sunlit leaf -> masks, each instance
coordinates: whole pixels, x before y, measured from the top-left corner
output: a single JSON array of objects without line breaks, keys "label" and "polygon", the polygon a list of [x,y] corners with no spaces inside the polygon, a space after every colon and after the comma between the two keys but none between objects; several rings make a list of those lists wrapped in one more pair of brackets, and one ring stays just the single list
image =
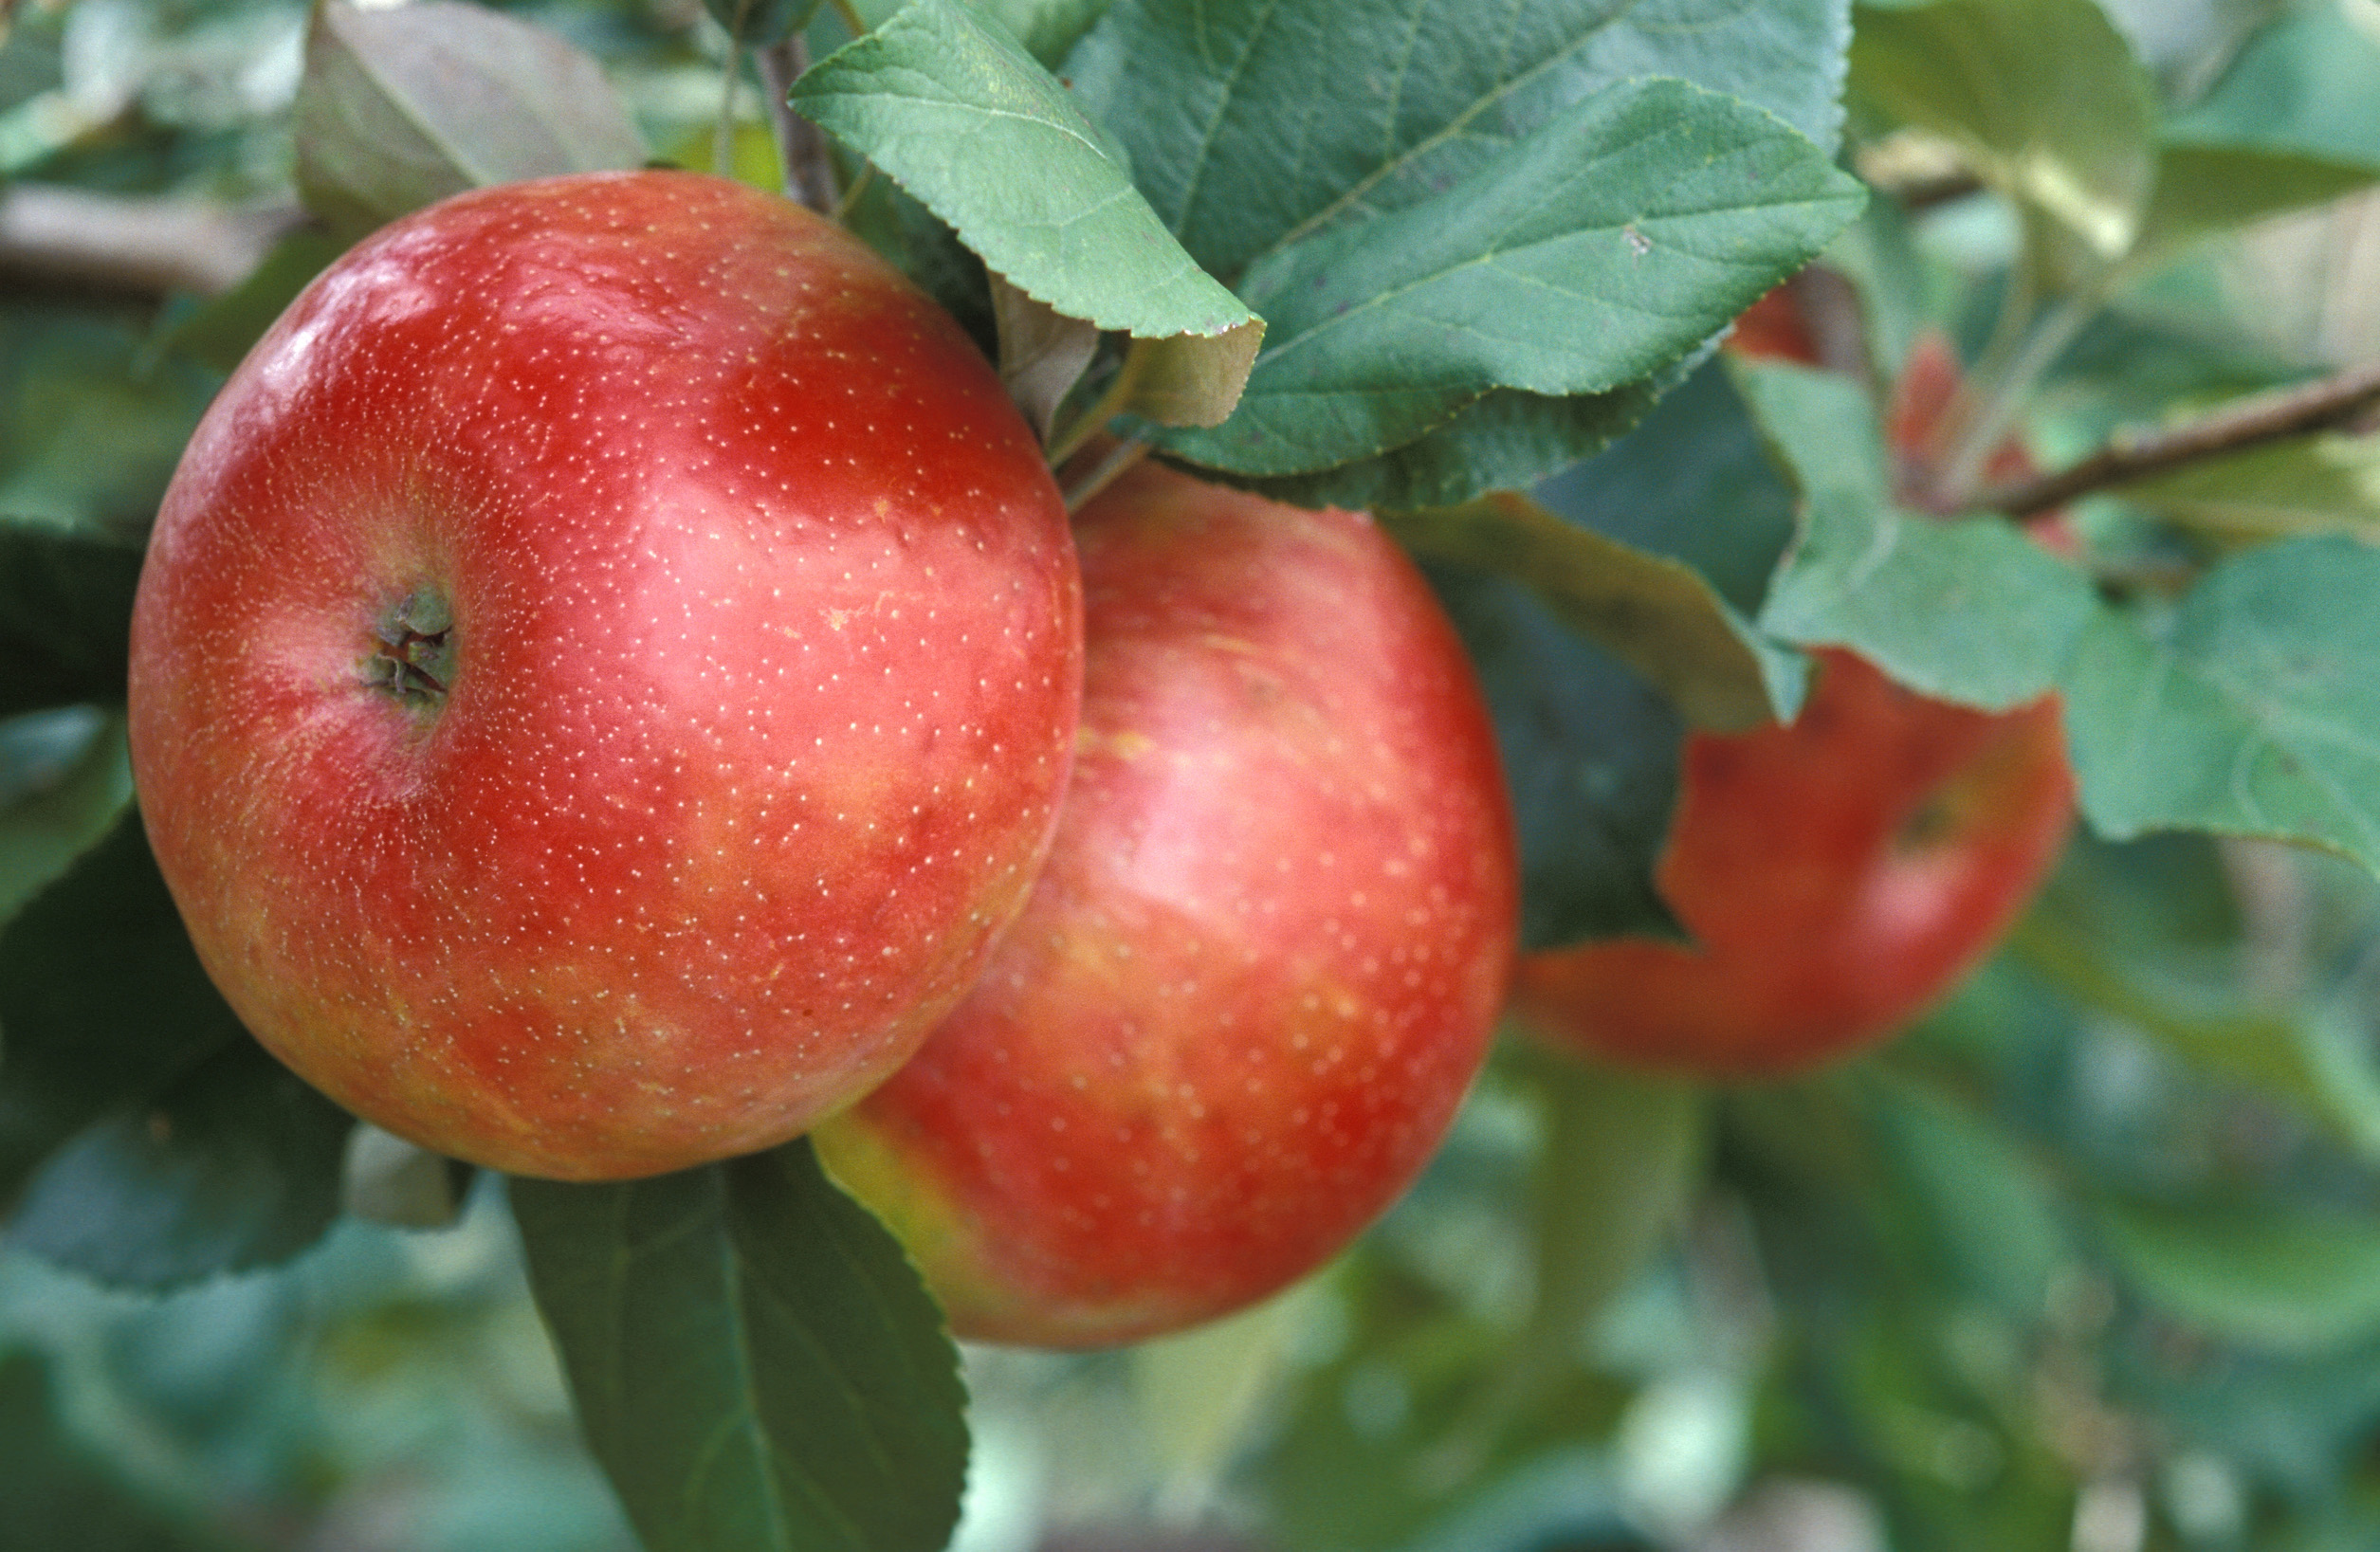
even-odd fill
[{"label": "sunlit leaf", "polygon": [[1758,616],[1761,628],[1789,643],[1850,647],[1913,688],[1944,700],[1999,710],[2036,698],[2052,687],[2096,605],[2084,577],[1996,518],[1942,520],[1900,511],[1891,501],[1882,438],[1866,396],[1848,379],[1781,363],[1737,367],[1739,385],[1802,494],[1801,534]]},{"label": "sunlit leaf", "polygon": [[1165,224],[1204,265],[1227,279],[1286,244],[1431,199],[1559,119],[1578,100],[1626,80],[1676,77],[1767,110],[1831,152],[1839,134],[1847,8],[1840,0],[1767,0],[1755,5],[1687,0],[1551,0],[1497,23],[1449,0],[1232,0],[1220,5],[1171,0],[1121,0],[1069,60],[1069,72],[1089,113],[1126,146],[1139,183]]},{"label": "sunlit leaf", "polygon": [[793,105],[888,174],[952,228],[995,273],[1058,313],[1146,338],[1178,338],[1180,349],[1210,351],[1222,360],[1244,360],[1264,325],[1182,250],[1133,187],[1127,161],[1074,104],[1066,89],[998,26],[953,0],[921,0],[807,72],[794,90]]}]

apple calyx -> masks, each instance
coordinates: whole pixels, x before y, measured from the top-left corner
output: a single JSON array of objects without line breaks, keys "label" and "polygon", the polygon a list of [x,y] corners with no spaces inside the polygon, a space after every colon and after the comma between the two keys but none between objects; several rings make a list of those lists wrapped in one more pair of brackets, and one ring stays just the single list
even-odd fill
[{"label": "apple calyx", "polygon": [[366,679],[407,704],[428,709],[443,700],[453,681],[456,655],[450,607],[441,592],[425,586],[410,592],[379,620],[372,631],[375,648],[365,666]]}]

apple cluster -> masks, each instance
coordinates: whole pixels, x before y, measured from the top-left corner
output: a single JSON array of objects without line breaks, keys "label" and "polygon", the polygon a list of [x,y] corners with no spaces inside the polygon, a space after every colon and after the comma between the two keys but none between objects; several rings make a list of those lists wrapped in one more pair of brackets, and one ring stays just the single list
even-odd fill
[{"label": "apple cluster", "polygon": [[[519,1175],[595,1181],[680,1170],[812,1134],[830,1168],[900,1232],[963,1336],[1068,1347],[1128,1342],[1239,1308],[1313,1269],[1388,1206],[1436,1148],[1481,1062],[1509,988],[1525,1028],[1601,1057],[1712,1076],[1763,1075],[1838,1054],[1897,1030],[1994,941],[2055,857],[2073,802],[2052,703],[1995,716],[1927,702],[1836,650],[1793,725],[1691,739],[1660,885],[1692,941],[1612,940],[1514,959],[1517,863],[1493,733],[1460,643],[1404,554],[1363,515],[1292,508],[1143,462],[1070,517],[1033,433],[958,325],[853,236],[785,201],[700,174],[639,172],[546,179],[465,193],[382,228],[314,282],[238,368],[192,441],[155,526],[132,640],[131,749],[148,835],[204,965],[264,1045],[355,1113],[434,1151]],[[1738,348],[1808,352],[1752,315]]]},{"label": "apple cluster", "polygon": [[382,228],[317,278],[235,372],[192,441],[156,521],[136,609],[130,692],[135,780],[156,856],[209,974],[264,1045],[355,1113],[432,1150],[512,1173],[576,1180],[633,1178],[815,1135],[830,1167],[903,1232],[964,1335],[1071,1345],[1124,1341],[1222,1313],[1310,1270],[1387,1205],[1433,1151],[1485,1054],[1513,957],[1516,862],[1492,734],[1460,646],[1412,564],[1363,516],[1291,509],[1144,464],[1069,518],[1036,440],[953,320],[840,227],[726,180],[658,172],[551,178],[464,193]]}]

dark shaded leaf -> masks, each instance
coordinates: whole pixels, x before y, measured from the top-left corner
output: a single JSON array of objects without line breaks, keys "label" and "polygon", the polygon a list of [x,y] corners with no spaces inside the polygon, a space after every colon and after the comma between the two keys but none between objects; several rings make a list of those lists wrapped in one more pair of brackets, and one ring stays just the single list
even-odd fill
[{"label": "dark shaded leaf", "polygon": [[1510,578],[1442,563],[1424,567],[1469,650],[1492,713],[1513,805],[1522,863],[1521,943],[1530,949],[1555,947],[1585,938],[1634,932],[1676,937],[1681,930],[1656,890],[1653,876],[1675,804],[1684,724],[1674,706],[1651,685],[1561,623],[1534,593]]},{"label": "dark shaded leaf", "polygon": [[101,1120],[54,1153],[28,1183],[8,1228],[13,1242],[103,1284],[156,1289],[281,1262],[316,1242],[339,1213],[341,1159],[352,1119],[250,1040],[231,1042],[164,1091]]},{"label": "dark shaded leaf", "polygon": [[19,1552],[195,1552],[217,1545],[212,1540],[184,1533],[145,1504],[69,1436],[60,1417],[46,1363],[31,1353],[17,1351],[0,1359],[0,1436],[9,1446],[0,1465],[0,1546]]},{"label": "dark shaded leaf", "polygon": [[109,830],[131,799],[132,788],[123,720],[87,706],[71,706],[0,721],[0,922],[66,870],[81,854]]},{"label": "dark shaded leaf", "polygon": [[122,705],[126,691],[130,619],[143,555],[137,546],[113,539],[29,524],[0,524],[0,717],[73,704]]},{"label": "dark shaded leaf", "polygon": [[111,833],[23,910],[0,935],[0,1205],[13,1202],[38,1165],[77,1133],[125,1106],[144,1103],[247,1034],[205,975],[150,852],[137,813],[127,813]]},{"label": "dark shaded leaf", "polygon": [[594,1186],[515,1179],[510,1189],[535,1294],[561,1355],[584,1432],[650,1552],[937,1552],[955,1525],[967,1445],[955,1346],[896,1241],[824,1177],[806,1141],[766,1153],[655,1178]]}]

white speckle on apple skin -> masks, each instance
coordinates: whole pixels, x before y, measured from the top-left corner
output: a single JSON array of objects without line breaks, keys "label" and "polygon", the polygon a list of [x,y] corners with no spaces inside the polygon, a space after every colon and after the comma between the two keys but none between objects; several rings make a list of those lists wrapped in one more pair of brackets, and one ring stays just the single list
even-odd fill
[{"label": "white speckle on apple skin", "polygon": [[[653,1173],[783,1141],[882,1078],[962,993],[1040,864],[1071,756],[1080,676],[1080,588],[1062,508],[1030,433],[957,326],[849,236],[779,200],[693,173],[629,173],[550,180],[459,196],[372,237],[302,296],[228,386],[197,433],[160,515],[137,612],[132,691],[136,776],[155,849],[210,972],[260,1039],[343,1105],[430,1147],[517,1173],[592,1178]],[[451,605],[453,673],[442,699],[400,699],[372,676],[375,621],[424,588]]]}]

